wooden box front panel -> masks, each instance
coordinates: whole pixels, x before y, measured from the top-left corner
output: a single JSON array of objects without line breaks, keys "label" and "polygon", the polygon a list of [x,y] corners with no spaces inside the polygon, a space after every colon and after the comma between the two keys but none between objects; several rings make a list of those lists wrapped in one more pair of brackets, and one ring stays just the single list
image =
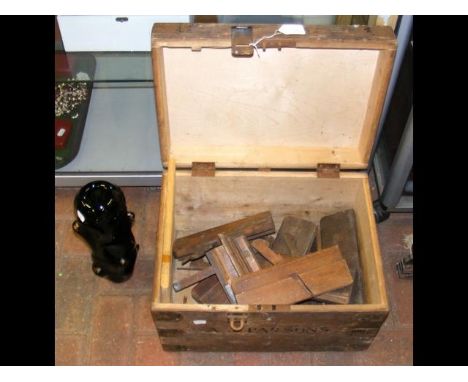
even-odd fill
[{"label": "wooden box front panel", "polygon": [[296,312],[290,311],[276,312],[254,311],[246,313],[241,313],[181,311],[168,313],[163,311],[153,313],[161,342],[164,350],[171,351],[320,351],[353,351],[367,349],[377,334],[388,313],[384,311],[366,312]]}]

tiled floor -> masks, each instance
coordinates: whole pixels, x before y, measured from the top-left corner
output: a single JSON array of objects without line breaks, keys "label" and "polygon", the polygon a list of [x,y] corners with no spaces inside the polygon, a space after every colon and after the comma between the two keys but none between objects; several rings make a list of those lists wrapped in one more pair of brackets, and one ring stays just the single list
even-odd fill
[{"label": "tiled floor", "polygon": [[56,268],[56,365],[411,365],[413,358],[412,352],[413,316],[412,311],[413,297],[412,280],[398,278],[394,270],[394,264],[409,252],[403,245],[403,236],[412,233],[412,214],[393,214],[390,219],[382,223],[378,227],[388,294],[391,306],[391,313],[368,351],[348,353],[335,352],[261,353],[205,353],[187,352],[175,353],[162,351],[150,314],[150,303],[158,210],[160,192],[154,188],[124,188],[128,208],[137,215],[133,231],[141,247],[133,276],[127,283],[113,284],[94,275],[91,270],[90,249],[72,230],[71,225],[74,219],[73,199],[78,189],[57,189],[55,194],[56,222],[55,228],[56,240],[55,248]]}]

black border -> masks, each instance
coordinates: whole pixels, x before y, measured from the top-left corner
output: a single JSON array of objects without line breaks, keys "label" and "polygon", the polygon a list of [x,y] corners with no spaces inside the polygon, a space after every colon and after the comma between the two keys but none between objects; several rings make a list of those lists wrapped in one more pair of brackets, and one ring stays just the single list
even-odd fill
[{"label": "black border", "polygon": [[5,365],[54,365],[54,305],[54,250],[54,143],[53,139],[54,67],[54,40],[55,26],[54,16],[9,16],[1,18],[3,102],[1,123],[3,148],[2,189],[1,206],[3,225],[1,264],[2,324],[3,331],[1,363]]},{"label": "black border", "polygon": [[415,127],[414,164],[414,241],[416,250],[414,258],[414,365],[463,365],[467,363],[465,347],[467,342],[466,294],[468,277],[466,262],[466,220],[464,204],[465,181],[463,175],[466,165],[467,141],[465,137],[467,105],[466,98],[467,81],[466,38],[466,17],[438,17],[419,16],[414,18],[414,123]]}]

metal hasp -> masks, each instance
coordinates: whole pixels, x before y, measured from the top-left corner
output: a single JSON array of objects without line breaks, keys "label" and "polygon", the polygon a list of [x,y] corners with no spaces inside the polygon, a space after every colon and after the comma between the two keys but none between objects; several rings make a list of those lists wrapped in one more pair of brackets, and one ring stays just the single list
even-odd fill
[{"label": "metal hasp", "polygon": [[239,26],[231,27],[231,52],[233,57],[252,57],[253,55],[254,49],[253,45],[249,45],[253,42],[252,37],[252,27],[248,26],[244,27]]}]

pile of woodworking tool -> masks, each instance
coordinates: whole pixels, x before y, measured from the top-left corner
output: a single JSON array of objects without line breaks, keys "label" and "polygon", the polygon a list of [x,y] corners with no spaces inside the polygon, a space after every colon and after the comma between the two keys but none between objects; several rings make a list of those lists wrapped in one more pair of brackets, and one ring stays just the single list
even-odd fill
[{"label": "pile of woodworking tool", "polygon": [[196,302],[207,304],[295,304],[299,303],[314,304],[326,303],[339,304],[358,304],[363,302],[361,269],[354,211],[349,209],[322,217],[319,226],[310,221],[294,216],[285,216],[276,236],[272,236],[276,232],[271,212],[267,211],[184,237],[176,239],[173,246],[173,255],[176,260],[189,266],[181,269],[194,271],[192,275],[177,280],[172,284],[176,293],[192,286],[191,295]]}]

